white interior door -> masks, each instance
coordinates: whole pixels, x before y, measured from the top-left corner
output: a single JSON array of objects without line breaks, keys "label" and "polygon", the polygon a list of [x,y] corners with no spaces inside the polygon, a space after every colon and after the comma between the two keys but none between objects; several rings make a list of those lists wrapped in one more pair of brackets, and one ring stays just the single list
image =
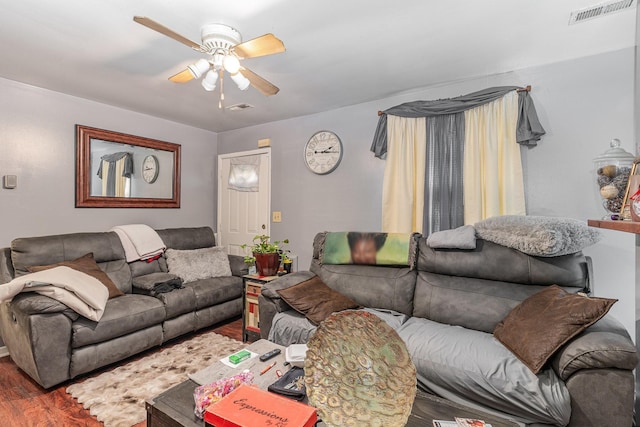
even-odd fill
[{"label": "white interior door", "polygon": [[[217,216],[218,244],[225,247],[228,254],[245,255],[245,251],[240,246],[244,244],[250,244],[255,235],[270,234],[270,208],[271,166],[270,149],[218,155],[218,205]],[[248,157],[249,156],[258,156],[260,160],[258,186],[258,191],[240,191],[228,188],[229,176],[231,165],[231,159],[236,158]]]}]

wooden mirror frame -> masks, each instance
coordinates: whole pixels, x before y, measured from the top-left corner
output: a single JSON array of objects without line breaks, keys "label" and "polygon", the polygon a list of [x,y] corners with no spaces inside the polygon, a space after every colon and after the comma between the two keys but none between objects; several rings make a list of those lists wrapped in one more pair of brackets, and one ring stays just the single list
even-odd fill
[{"label": "wooden mirror frame", "polygon": [[[125,134],[76,124],[76,207],[98,208],[180,208],[181,145],[143,137]],[[93,139],[173,152],[173,179],[172,198],[155,198],[91,196],[91,143]]]}]

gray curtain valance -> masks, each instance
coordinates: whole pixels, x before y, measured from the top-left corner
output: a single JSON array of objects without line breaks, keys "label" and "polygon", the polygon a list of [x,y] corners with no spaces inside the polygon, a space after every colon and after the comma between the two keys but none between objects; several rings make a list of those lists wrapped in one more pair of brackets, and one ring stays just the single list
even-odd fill
[{"label": "gray curtain valance", "polygon": [[115,169],[115,163],[121,159],[125,158],[125,162],[123,171],[122,176],[129,177],[133,174],[133,153],[129,152],[117,152],[102,156],[97,173],[97,174],[101,179],[103,175],[102,171],[103,165],[103,161],[109,163],[109,171],[111,177]]},{"label": "gray curtain valance", "polygon": [[[516,85],[490,88],[454,98],[428,101],[415,101],[401,104],[390,108],[384,111],[379,120],[371,147],[371,151],[379,158],[384,158],[387,151],[387,114],[403,117],[415,118],[454,114],[482,105],[500,98],[511,91],[519,89]],[[523,145],[535,146],[545,132],[538,119],[534,104],[527,91],[520,91],[519,96],[519,113],[517,127],[517,142]]]}]

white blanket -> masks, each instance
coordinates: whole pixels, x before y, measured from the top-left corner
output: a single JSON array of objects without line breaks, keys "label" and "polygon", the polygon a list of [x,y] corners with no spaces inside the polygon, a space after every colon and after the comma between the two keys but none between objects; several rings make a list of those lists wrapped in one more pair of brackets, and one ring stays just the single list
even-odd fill
[{"label": "white blanket", "polygon": [[156,231],[147,225],[143,224],[131,224],[127,225],[115,226],[110,230],[117,233],[122,243],[124,249],[127,262],[131,262],[142,259],[152,258],[163,253],[166,248],[164,243]]},{"label": "white blanket", "polygon": [[36,292],[54,299],[64,304],[81,315],[91,320],[99,321],[103,314],[109,293],[107,287],[97,279],[80,271],[65,266],[61,266],[34,273],[27,274],[16,278],[7,283],[0,285],[0,302],[11,300],[16,295],[21,292]]}]

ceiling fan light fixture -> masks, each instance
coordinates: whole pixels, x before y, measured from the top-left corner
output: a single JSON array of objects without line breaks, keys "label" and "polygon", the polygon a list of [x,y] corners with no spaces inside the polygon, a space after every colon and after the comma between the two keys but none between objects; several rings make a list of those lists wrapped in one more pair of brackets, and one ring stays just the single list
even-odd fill
[{"label": "ceiling fan light fixture", "polygon": [[[249,69],[239,65],[240,60],[276,54],[286,50],[282,41],[270,33],[242,42],[242,37],[236,29],[224,24],[205,24],[201,29],[202,44],[193,41],[179,34],[167,27],[149,18],[142,16],[134,16],[135,22],[185,45],[198,52],[209,55],[210,59],[200,59],[168,79],[175,83],[185,83],[205,76],[201,83],[205,90],[215,90],[217,81],[220,89],[220,105],[224,97],[223,87],[225,69],[229,73],[231,78],[241,90],[246,90],[249,86],[253,86],[265,96],[277,95],[279,88]],[[615,1],[628,1],[633,2],[633,0],[611,0]]]},{"label": "ceiling fan light fixture", "polygon": [[202,58],[187,67],[196,79],[199,78],[210,69],[210,64],[206,59]]},{"label": "ceiling fan light fixture", "polygon": [[224,58],[223,63],[224,68],[232,75],[237,74],[240,68],[240,64],[239,60],[235,55],[231,54],[227,54]]},{"label": "ceiling fan light fixture", "polygon": [[243,75],[239,72],[235,73],[237,74],[231,74],[231,79],[235,82],[239,89],[244,91],[248,89],[250,85],[250,81]]},{"label": "ceiling fan light fixture", "polygon": [[201,83],[203,87],[206,91],[211,91],[215,90],[216,86],[216,83],[218,79],[218,73],[214,70],[209,70],[206,74]]}]

